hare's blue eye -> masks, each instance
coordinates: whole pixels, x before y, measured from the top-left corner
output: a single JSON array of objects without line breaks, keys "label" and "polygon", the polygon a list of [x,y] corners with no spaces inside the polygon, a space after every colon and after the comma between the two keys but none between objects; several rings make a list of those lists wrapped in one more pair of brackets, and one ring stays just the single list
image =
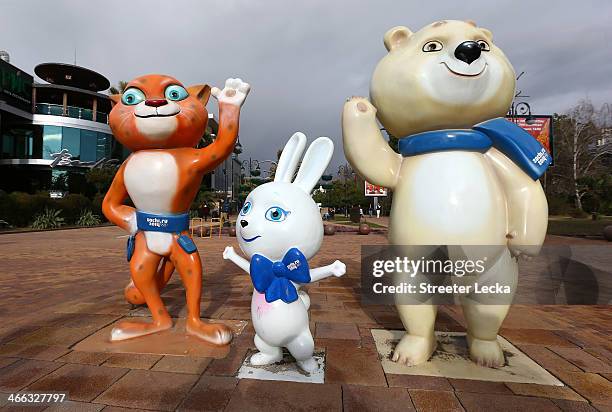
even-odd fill
[{"label": "hare's blue eye", "polygon": [[175,101],[179,101],[184,99],[189,96],[188,92],[187,91],[184,87],[177,85],[169,85],[165,90],[165,96],[168,100]]},{"label": "hare's blue eye", "polygon": [[123,94],[121,99],[123,104],[128,105],[135,105],[141,102],[145,99],[145,95],[141,90],[132,87],[127,89]]},{"label": "hare's blue eye", "polygon": [[240,212],[241,215],[247,215],[251,210],[252,206],[251,202],[246,202],[243,206]]},{"label": "hare's blue eye", "polygon": [[286,218],[290,213],[290,211],[287,211],[282,208],[278,206],[273,206],[268,209],[265,214],[265,218],[270,221],[277,222],[279,222],[285,220]]}]

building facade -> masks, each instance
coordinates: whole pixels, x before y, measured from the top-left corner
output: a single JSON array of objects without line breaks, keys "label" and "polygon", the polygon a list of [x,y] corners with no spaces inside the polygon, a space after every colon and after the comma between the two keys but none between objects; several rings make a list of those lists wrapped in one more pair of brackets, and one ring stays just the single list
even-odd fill
[{"label": "building facade", "polygon": [[[111,85],[105,77],[88,69],[72,65],[52,63],[38,65],[34,72],[47,83],[35,82],[31,76],[4,60],[0,60],[1,85],[0,90],[0,189],[7,191],[23,191],[32,193],[41,190],[63,189],[54,187],[55,181],[84,180],[84,172],[95,165],[110,159],[123,160],[128,154],[113,137],[107,120],[111,107],[109,96],[99,92],[106,89]],[[67,179],[57,179],[62,176]]]}]

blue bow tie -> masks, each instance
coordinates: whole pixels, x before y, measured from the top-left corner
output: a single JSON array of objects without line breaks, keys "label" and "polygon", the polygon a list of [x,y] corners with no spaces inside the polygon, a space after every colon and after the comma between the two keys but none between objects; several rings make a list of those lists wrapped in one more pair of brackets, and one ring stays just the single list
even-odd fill
[{"label": "blue bow tie", "polygon": [[284,256],[282,261],[273,262],[264,256],[257,254],[253,255],[250,264],[250,273],[253,284],[256,290],[260,293],[265,293],[266,302],[270,303],[280,299],[287,303],[295,302],[298,298],[298,294],[296,289],[292,282],[301,283],[308,283],[311,281],[307,259],[297,248],[291,248]]}]

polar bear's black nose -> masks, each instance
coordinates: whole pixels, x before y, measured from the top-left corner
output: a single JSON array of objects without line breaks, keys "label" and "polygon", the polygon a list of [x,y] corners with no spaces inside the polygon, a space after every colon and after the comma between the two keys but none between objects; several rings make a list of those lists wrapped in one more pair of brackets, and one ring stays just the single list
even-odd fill
[{"label": "polar bear's black nose", "polygon": [[468,65],[479,58],[481,54],[481,47],[477,42],[473,41],[465,41],[459,45],[456,49],[454,54],[456,58],[468,64]]},{"label": "polar bear's black nose", "polygon": [[240,220],[240,223],[242,227],[244,227],[248,225],[248,221],[244,220]]}]

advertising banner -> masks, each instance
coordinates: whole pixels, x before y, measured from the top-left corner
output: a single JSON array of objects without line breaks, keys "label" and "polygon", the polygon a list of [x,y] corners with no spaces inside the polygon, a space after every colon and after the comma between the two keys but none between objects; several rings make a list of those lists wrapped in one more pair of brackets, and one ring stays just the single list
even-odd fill
[{"label": "advertising banner", "polygon": [[7,62],[0,59],[0,100],[4,100],[7,104],[16,108],[29,112],[31,112],[32,98],[32,89],[33,77]]},{"label": "advertising banner", "polygon": [[531,115],[529,116],[510,116],[506,119],[515,123],[526,131],[542,144],[551,155],[553,162],[551,165],[554,163],[552,121],[552,116],[546,115]]},{"label": "advertising banner", "polygon": [[387,196],[387,188],[380,186],[372,184],[366,181],[364,181],[365,188],[365,192],[364,192],[366,197],[382,197]]}]

